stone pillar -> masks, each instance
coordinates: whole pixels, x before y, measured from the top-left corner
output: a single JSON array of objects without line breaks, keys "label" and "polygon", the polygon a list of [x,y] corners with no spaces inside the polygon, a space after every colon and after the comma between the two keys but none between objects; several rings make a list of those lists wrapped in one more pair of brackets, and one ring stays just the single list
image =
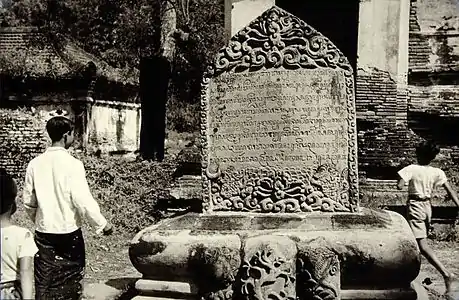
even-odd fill
[{"label": "stone pillar", "polygon": [[226,35],[227,41],[235,34],[246,26],[253,20],[259,16],[265,11],[275,5],[275,0],[225,0],[225,19]]},{"label": "stone pillar", "polygon": [[[409,22],[410,0],[360,0],[358,40],[358,49],[356,85],[356,101],[358,125],[359,146],[360,150],[359,163],[360,169],[365,176],[375,176],[374,164],[389,168],[398,167],[403,161],[407,153],[411,153],[411,142],[407,139],[408,95],[407,83],[408,61],[408,44]],[[388,179],[392,175],[379,173],[378,175]],[[378,140],[373,139],[377,134]]]},{"label": "stone pillar", "polygon": [[366,76],[375,70],[389,74],[391,81],[397,84],[396,99],[391,99],[396,103],[390,104],[395,108],[392,125],[399,125],[406,124],[407,110],[407,83],[408,61],[408,45],[409,23],[410,0],[364,0],[360,2],[359,22],[358,45],[358,59],[357,63],[358,69],[357,75]]},{"label": "stone pillar", "polygon": [[[399,69],[403,65],[399,64],[399,60],[408,58],[400,49],[402,45],[401,37],[407,35],[401,27],[401,23],[406,23],[406,30],[408,29],[409,21],[409,0],[364,0],[360,2],[359,22],[358,45],[358,64],[359,68],[372,67],[389,72],[394,80],[398,77]],[[406,41],[406,51],[407,49],[407,39]],[[406,5],[407,7],[401,7]]]},{"label": "stone pillar", "polygon": [[408,85],[408,76],[409,44],[409,30],[410,8],[410,0],[400,0],[400,8],[399,31],[399,40],[397,72],[397,102],[396,121],[396,125],[401,125],[405,127],[407,126]]}]

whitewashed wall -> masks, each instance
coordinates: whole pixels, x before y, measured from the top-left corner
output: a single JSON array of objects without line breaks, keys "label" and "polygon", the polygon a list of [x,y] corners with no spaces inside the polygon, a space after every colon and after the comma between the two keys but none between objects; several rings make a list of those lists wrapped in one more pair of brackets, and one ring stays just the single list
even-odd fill
[{"label": "whitewashed wall", "polygon": [[88,104],[88,122],[85,136],[87,149],[95,150],[98,149],[103,152],[120,151],[134,151],[138,150],[140,141],[141,113],[140,108],[140,104],[116,102],[99,100],[96,100]]}]

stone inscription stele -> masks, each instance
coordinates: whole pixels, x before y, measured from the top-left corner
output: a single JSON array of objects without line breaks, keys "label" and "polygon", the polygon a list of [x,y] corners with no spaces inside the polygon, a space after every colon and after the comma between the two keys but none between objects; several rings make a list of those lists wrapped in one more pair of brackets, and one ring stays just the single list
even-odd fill
[{"label": "stone inscription stele", "polygon": [[340,70],[274,70],[237,74],[223,74],[210,83],[210,93],[216,97],[209,104],[209,126],[210,130],[209,153],[213,160],[217,162],[222,170],[232,167],[236,168],[255,167],[273,167],[281,169],[285,167],[297,167],[299,163],[303,167],[314,167],[318,162],[333,164],[341,171],[347,167],[348,150],[347,135],[347,112],[345,104],[344,75]]},{"label": "stone inscription stele", "polygon": [[210,67],[203,80],[201,121],[203,153],[203,196],[205,212],[224,210],[258,212],[307,212],[318,211],[341,212],[358,212],[358,196],[354,97],[352,69],[344,56],[330,41],[298,18],[274,6],[231,39],[228,46],[220,50],[214,63]]}]

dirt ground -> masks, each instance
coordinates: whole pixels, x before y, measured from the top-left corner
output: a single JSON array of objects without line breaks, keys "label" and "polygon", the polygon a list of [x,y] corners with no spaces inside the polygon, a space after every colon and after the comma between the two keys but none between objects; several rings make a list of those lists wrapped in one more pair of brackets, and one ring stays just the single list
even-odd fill
[{"label": "dirt ground", "polygon": [[[433,266],[429,264],[425,258],[422,258],[421,271],[417,279],[420,282],[424,282],[424,285],[431,295],[433,299],[444,299],[438,295],[444,295],[445,288],[444,283],[442,277],[439,272],[437,272]],[[441,262],[452,272],[459,276],[459,242],[441,242],[429,240],[430,244],[434,250],[438,257]]]}]

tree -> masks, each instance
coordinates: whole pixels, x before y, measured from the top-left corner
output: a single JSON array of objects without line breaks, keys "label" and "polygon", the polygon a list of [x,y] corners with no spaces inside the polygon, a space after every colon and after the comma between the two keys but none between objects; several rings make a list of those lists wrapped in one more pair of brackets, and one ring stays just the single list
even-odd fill
[{"label": "tree", "polygon": [[5,26],[35,26],[39,27],[57,42],[64,37],[71,37],[86,51],[95,55],[106,61],[111,65],[118,68],[138,66],[141,56],[157,51],[159,42],[158,36],[159,20],[157,15],[159,8],[155,6],[156,1],[140,0],[136,1],[128,0],[119,0],[115,2],[108,0],[16,0],[5,13],[4,20]]},{"label": "tree", "polygon": [[84,50],[102,59],[114,67],[130,69],[139,68],[141,59],[151,57],[161,57],[169,62],[169,73],[167,98],[168,104],[168,125],[183,130],[197,130],[199,125],[199,96],[201,76],[210,59],[223,44],[224,5],[222,0],[81,0],[15,0],[4,16],[6,26],[37,26],[47,33],[58,48],[60,39],[71,37]]}]

